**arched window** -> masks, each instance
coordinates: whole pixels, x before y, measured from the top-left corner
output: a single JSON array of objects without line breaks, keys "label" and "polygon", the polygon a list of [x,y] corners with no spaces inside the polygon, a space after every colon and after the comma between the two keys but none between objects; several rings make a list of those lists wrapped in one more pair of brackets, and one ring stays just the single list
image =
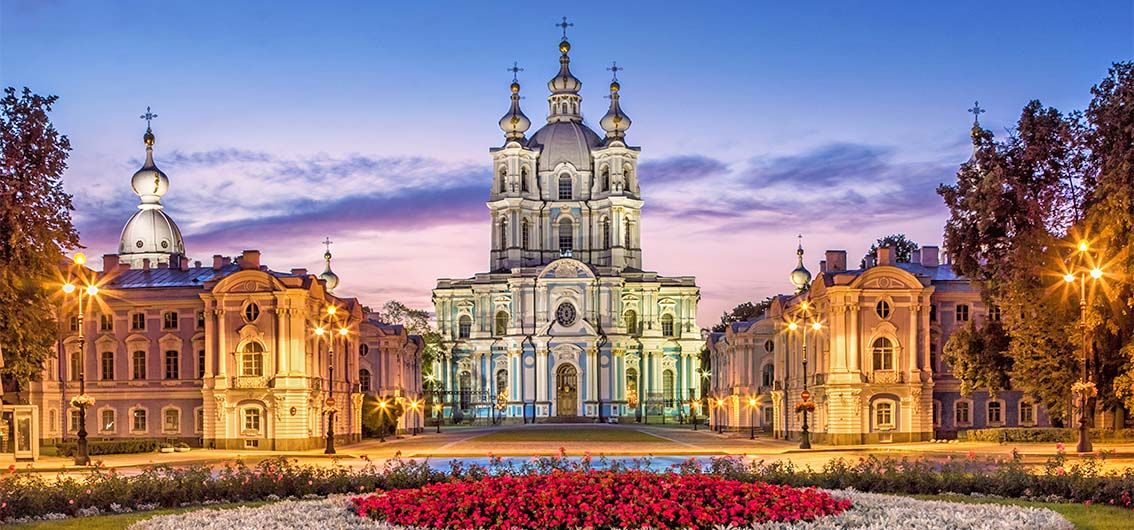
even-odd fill
[{"label": "arched window", "polygon": [[241,357],[241,376],[258,377],[263,376],[264,370],[263,364],[264,358],[264,347],[258,342],[250,342],[243,346]]},{"label": "arched window", "polygon": [[893,359],[894,349],[893,344],[888,338],[880,337],[875,340],[872,345],[873,365],[873,370],[894,370]]},{"label": "arched window", "polygon": [[71,354],[70,359],[70,381],[79,381],[82,374],[82,359],[81,352],[77,351]]},{"label": "arched window", "polygon": [[506,219],[501,219],[499,227],[499,244],[501,249],[506,249],[508,246],[508,223]]},{"label": "arched window", "polygon": [[458,325],[458,338],[465,339],[470,338],[471,335],[472,321],[471,317],[467,315],[463,315],[459,318]]},{"label": "arched window", "polygon": [[876,428],[894,428],[894,404],[890,401],[880,401],[875,404],[874,419]]},{"label": "arched window", "polygon": [[625,191],[630,192],[634,189],[633,182],[633,172],[632,168],[627,164],[623,169],[625,187]]},{"label": "arched window", "polygon": [[508,388],[508,374],[507,370],[501,369],[496,372],[496,394],[499,396],[502,392],[506,392]]},{"label": "arched window", "polygon": [[499,193],[506,193],[507,190],[506,185],[506,170],[501,167],[499,175]]},{"label": "arched window", "polygon": [[629,219],[624,219],[624,236],[623,247],[628,248],[626,249],[632,248],[632,237],[631,225]]},{"label": "arched window", "polygon": [[567,174],[562,174],[558,180],[558,200],[571,200],[573,193],[571,177]]},{"label": "arched window", "polygon": [[639,332],[636,312],[633,310],[629,310],[624,313],[624,322],[628,334],[633,335],[637,335]]},{"label": "arched window", "polygon": [[369,370],[364,368],[359,370],[359,390],[362,392],[367,392],[371,391],[371,374]]},{"label": "arched window", "polygon": [[495,321],[494,334],[497,336],[504,336],[507,331],[508,320],[509,316],[506,311],[498,311],[495,316]]},{"label": "arched window", "polygon": [[603,167],[601,175],[601,191],[606,192],[610,192],[610,173],[609,168]]},{"label": "arched window", "polygon": [[568,218],[564,218],[559,222],[558,241],[560,250],[573,250],[573,224],[572,220]]},{"label": "arched window", "polygon": [[525,250],[529,248],[530,244],[530,224],[528,220],[524,218],[521,225],[521,247]]},{"label": "arched window", "polygon": [[668,337],[673,337],[675,333],[674,326],[674,319],[673,315],[666,313],[661,318],[662,335]]},{"label": "arched window", "polygon": [[459,400],[461,409],[465,410],[469,409],[471,404],[472,380],[471,372],[463,371],[459,374],[458,381],[458,387],[460,395]]},{"label": "arched window", "polygon": [[662,389],[666,407],[667,406],[673,406],[673,402],[675,397],[674,372],[670,369],[663,370],[662,379]]},{"label": "arched window", "polygon": [[611,249],[611,226],[609,218],[603,218],[602,223],[602,234],[603,248],[607,250]]},{"label": "arched window", "polygon": [[522,167],[521,170],[521,192],[529,192],[528,177],[528,173],[526,167]]},{"label": "arched window", "polygon": [[761,375],[761,385],[765,387],[772,387],[774,383],[774,365],[771,363],[764,365]]}]

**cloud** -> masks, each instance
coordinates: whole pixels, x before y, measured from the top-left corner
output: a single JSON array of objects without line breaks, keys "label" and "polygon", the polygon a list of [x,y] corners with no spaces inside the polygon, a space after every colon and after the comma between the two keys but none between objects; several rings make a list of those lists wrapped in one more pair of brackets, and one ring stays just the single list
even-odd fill
[{"label": "cloud", "polygon": [[681,155],[654,161],[643,162],[638,169],[642,184],[647,186],[661,183],[678,182],[690,182],[725,174],[729,167],[721,161],[709,157],[698,155]]}]

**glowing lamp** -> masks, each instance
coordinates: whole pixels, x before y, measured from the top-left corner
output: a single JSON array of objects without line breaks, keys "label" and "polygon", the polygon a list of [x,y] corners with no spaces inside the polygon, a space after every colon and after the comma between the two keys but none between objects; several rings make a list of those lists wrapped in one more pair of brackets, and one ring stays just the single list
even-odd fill
[{"label": "glowing lamp", "polygon": [[62,291],[67,294],[70,294],[74,292],[76,287],[72,284],[71,283],[67,283],[62,286]]},{"label": "glowing lamp", "polygon": [[1081,252],[1085,252],[1089,250],[1089,246],[1087,241],[1083,240],[1078,243],[1078,250]]},{"label": "glowing lamp", "polygon": [[94,285],[91,285],[86,288],[86,293],[90,296],[97,296],[99,292],[99,291],[98,287]]},{"label": "glowing lamp", "polygon": [[798,325],[794,322],[790,322],[788,325],[788,329],[792,331],[796,331],[798,327]]},{"label": "glowing lamp", "polygon": [[1068,283],[1073,283],[1075,280],[1075,275],[1070,273],[1063,275],[1063,277],[1064,281]]},{"label": "glowing lamp", "polygon": [[327,313],[330,315],[335,315],[337,310],[335,306],[328,306],[327,309]]},{"label": "glowing lamp", "polygon": [[81,253],[76,253],[73,258],[73,262],[78,265],[84,265],[86,262],[86,258],[85,254]]},{"label": "glowing lamp", "polygon": [[1093,268],[1090,272],[1090,276],[1094,279],[1098,279],[1102,277],[1103,275],[1103,271],[1099,268],[1095,267],[1097,268]]},{"label": "glowing lamp", "polygon": [[317,327],[313,330],[316,335],[321,336],[325,333],[325,329],[322,327]]},{"label": "glowing lamp", "polygon": [[813,322],[811,326],[813,330],[817,331],[821,329],[821,323],[817,321]]},{"label": "glowing lamp", "polygon": [[748,405],[751,407],[755,407],[757,402],[755,398],[749,398],[748,401]]},{"label": "glowing lamp", "polygon": [[347,335],[349,332],[349,331],[347,328],[343,327],[340,328],[339,329],[339,334],[343,336]]}]

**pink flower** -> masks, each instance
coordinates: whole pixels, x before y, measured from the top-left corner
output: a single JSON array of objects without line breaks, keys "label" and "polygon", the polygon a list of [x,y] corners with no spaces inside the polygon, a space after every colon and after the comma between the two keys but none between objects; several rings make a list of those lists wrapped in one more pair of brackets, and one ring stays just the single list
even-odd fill
[{"label": "pink flower", "polygon": [[1056,444],[1056,448],[1057,452],[1063,452],[1065,451],[1065,447],[1064,443],[1061,442]]},{"label": "pink flower", "polygon": [[15,473],[16,469],[16,466],[13,464],[9,466],[8,469],[9,474],[11,474]]},{"label": "pink flower", "polygon": [[75,503],[74,499],[70,499],[68,502],[69,505],[73,505]]}]

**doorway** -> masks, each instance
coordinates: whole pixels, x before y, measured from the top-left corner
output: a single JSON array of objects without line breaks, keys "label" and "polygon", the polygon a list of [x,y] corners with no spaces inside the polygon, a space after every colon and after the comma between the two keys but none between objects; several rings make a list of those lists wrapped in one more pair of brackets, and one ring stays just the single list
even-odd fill
[{"label": "doorway", "polygon": [[576,368],[568,363],[558,368],[556,372],[556,381],[557,413],[559,417],[570,416],[576,416],[578,413],[578,373]]}]

